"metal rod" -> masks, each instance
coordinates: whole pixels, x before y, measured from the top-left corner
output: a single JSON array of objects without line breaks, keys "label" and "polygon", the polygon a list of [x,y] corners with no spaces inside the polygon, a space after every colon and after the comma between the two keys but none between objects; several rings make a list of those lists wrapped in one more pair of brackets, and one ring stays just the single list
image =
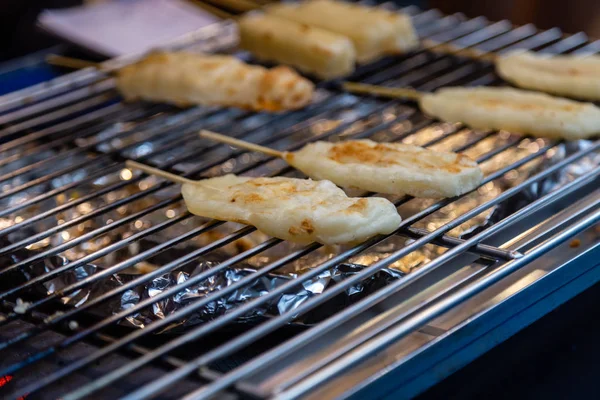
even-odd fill
[{"label": "metal rod", "polygon": [[[115,98],[114,95],[109,93],[104,93],[73,104],[66,108],[62,108],[12,125],[0,130],[0,139],[3,139],[27,129],[55,120],[79,113],[82,111],[104,104]],[[18,139],[11,142],[5,143],[0,146],[0,150],[4,151],[8,149],[13,148],[17,145],[25,143],[32,135],[31,134],[22,136]],[[9,143],[13,146],[10,147],[7,144]]]},{"label": "metal rod", "polygon": [[17,148],[17,147],[34,141],[50,135],[76,126],[85,123],[96,120],[100,120],[115,112],[124,110],[126,108],[120,103],[108,105],[100,109],[92,111],[64,122],[62,122],[50,128],[45,128],[23,136],[0,145],[0,152],[3,152]]},{"label": "metal rod", "polygon": [[100,81],[91,86],[87,86],[41,102],[21,108],[6,114],[0,116],[0,125],[4,125],[17,120],[23,119],[31,115],[34,115],[50,109],[56,108],[67,104],[76,102],[99,93],[106,92],[114,88],[114,83],[108,79],[104,81]]},{"label": "metal rod", "polygon": [[[522,253],[512,250],[501,249],[496,247],[478,243],[470,250],[480,255],[489,257],[493,259],[508,260],[514,259],[522,257]],[[436,240],[431,243],[437,243],[442,246],[449,247],[453,247],[458,246],[464,243],[464,239],[455,238],[447,235],[445,235]],[[409,227],[405,230],[409,236],[413,238],[419,238],[425,236],[431,232],[419,228]]]}]

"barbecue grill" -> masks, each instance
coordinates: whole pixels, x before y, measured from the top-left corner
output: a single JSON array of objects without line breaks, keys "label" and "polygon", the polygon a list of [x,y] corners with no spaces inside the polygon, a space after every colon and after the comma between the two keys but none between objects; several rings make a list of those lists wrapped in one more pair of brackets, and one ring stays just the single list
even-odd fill
[{"label": "barbecue grill", "polygon": [[[2,397],[85,398],[320,398],[359,396],[404,398],[418,394],[518,330],[599,280],[598,140],[567,143],[518,136],[505,132],[478,132],[428,119],[408,102],[362,98],[340,92],[336,82],[319,83],[317,100],[303,111],[274,115],[201,107],[182,110],[167,105],[122,103],[107,73],[85,69],[0,98],[0,178],[2,185],[0,220],[0,336]],[[403,217],[401,228],[389,237],[377,237],[355,247],[326,249],[317,244],[299,247],[258,235],[253,228],[202,220],[187,213],[174,185],[124,168],[128,158],[195,179],[230,172],[254,175],[298,174],[278,160],[211,143],[195,135],[203,127],[283,150],[297,149],[309,141],[367,137],[382,141],[402,140],[439,148],[478,152],[478,161],[489,168],[478,193],[439,201],[393,198]],[[520,26],[408,7],[419,35],[432,41],[491,53],[521,48],[550,53],[594,53],[600,45],[581,34],[565,35],[557,29],[541,31],[530,25]],[[434,47],[360,67],[349,80],[430,90],[449,85],[500,85],[490,63],[436,52]],[[188,36],[174,45],[210,51],[234,51],[235,26],[225,21]],[[171,310],[169,300],[197,284],[236,275],[224,284]],[[206,268],[139,298],[135,289],[200,263]],[[200,321],[190,317],[211,308],[226,308]],[[117,68],[130,59],[105,62],[106,69]],[[260,282],[267,282],[251,296],[247,293]],[[327,272],[331,283],[318,287]],[[279,304],[275,312],[265,305]]]}]

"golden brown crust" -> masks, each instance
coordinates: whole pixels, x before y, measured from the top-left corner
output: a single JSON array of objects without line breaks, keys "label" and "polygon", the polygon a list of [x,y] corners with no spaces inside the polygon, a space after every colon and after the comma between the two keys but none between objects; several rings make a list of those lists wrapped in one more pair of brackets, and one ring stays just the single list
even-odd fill
[{"label": "golden brown crust", "polygon": [[300,226],[293,226],[289,228],[288,233],[291,235],[296,236],[300,235],[309,234],[309,235],[315,232],[315,228],[312,223],[313,222],[309,219],[305,219],[301,222]]},{"label": "golden brown crust", "polygon": [[350,141],[337,144],[329,150],[328,157],[332,160],[342,164],[351,163],[359,163],[383,167],[395,165],[405,165],[408,163],[423,169],[441,169],[451,173],[459,173],[465,168],[472,168],[475,162],[467,156],[459,153],[451,162],[438,162],[434,163],[419,156],[419,153],[412,151],[404,151],[390,144],[382,143],[372,146],[367,143],[358,141]]},{"label": "golden brown crust", "polygon": [[346,210],[349,212],[356,212],[360,213],[364,211],[367,208],[368,204],[366,199],[362,198],[358,200]]}]

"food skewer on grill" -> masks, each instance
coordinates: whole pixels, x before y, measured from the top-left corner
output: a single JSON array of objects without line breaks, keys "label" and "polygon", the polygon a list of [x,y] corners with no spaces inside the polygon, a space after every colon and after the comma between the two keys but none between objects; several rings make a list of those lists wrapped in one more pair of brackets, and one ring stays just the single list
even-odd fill
[{"label": "food skewer on grill", "polygon": [[305,73],[312,74],[323,79],[329,79],[347,76],[354,71],[356,60],[356,51],[350,39],[342,35],[312,26],[265,13],[250,13],[239,19],[238,24],[240,35],[240,47],[252,53],[254,57],[263,61],[276,62],[290,65]]},{"label": "food skewer on grill", "polygon": [[418,47],[419,41],[409,16],[401,13],[387,10],[381,7],[374,7],[334,0],[306,0],[301,2],[291,3],[277,3],[263,7],[266,13],[313,27],[323,29],[349,38],[354,45],[358,62],[362,63],[374,61],[386,55],[406,53]]},{"label": "food skewer on grill", "polygon": [[565,55],[543,54],[530,51],[517,50],[501,54],[497,54],[489,52],[481,52],[473,49],[461,48],[448,44],[441,44],[425,39],[422,43],[429,51],[468,57],[476,60],[493,62],[498,75],[506,81],[521,88],[539,91],[583,100],[600,101],[600,56],[594,55]]},{"label": "food skewer on grill", "polygon": [[412,145],[397,143],[379,143],[369,140],[352,140],[336,143],[321,141],[309,143],[297,152],[283,152],[232,138],[213,132],[202,130],[200,136],[238,147],[267,154],[282,159],[311,178],[329,180],[342,187],[355,188],[382,193],[402,195],[407,194],[417,197],[436,198],[457,196],[475,189],[482,182],[483,174],[477,163],[465,155],[448,152],[435,151]]},{"label": "food skewer on grill", "polygon": [[[261,61],[274,62],[290,65],[301,71],[323,79],[329,79],[347,76],[354,71],[356,60],[356,53],[352,41],[346,36],[310,25],[287,19],[263,12],[247,13],[241,16],[234,15],[201,1],[194,1],[198,6],[220,18],[236,20],[238,25],[240,38],[239,47],[252,53],[254,57]],[[248,11],[247,4],[242,4],[236,9],[243,12]],[[259,10],[261,5],[251,2],[245,2],[254,5],[254,9]]]},{"label": "food skewer on grill", "polygon": [[496,71],[504,80],[523,88],[537,90],[559,95],[594,101],[600,100],[600,56],[589,55],[585,57],[570,55],[546,55],[529,52],[513,52],[496,59]]},{"label": "food skewer on grill", "polygon": [[[232,106],[259,111],[278,111],[299,109],[309,104],[314,92],[314,84],[286,66],[275,67],[270,69],[260,66],[247,64],[233,56],[191,53],[187,52],[156,52],[150,54],[140,61],[114,71],[117,89],[127,101],[141,100],[171,103],[181,106],[204,105]],[[85,67],[98,65],[57,57],[48,59],[54,64],[60,64],[71,67]]]},{"label": "food skewer on grill", "polygon": [[422,93],[411,89],[401,88],[391,88],[347,82],[343,84],[344,89],[350,92],[377,95],[386,97],[411,99],[416,101],[424,113],[447,122],[461,122],[474,129],[485,129],[506,130],[517,133],[530,134],[540,137],[573,140],[589,138],[600,134],[600,108],[591,103],[584,103],[536,92],[504,87],[475,87],[471,88],[455,87],[442,88],[433,93]]},{"label": "food skewer on grill", "polygon": [[185,178],[133,161],[126,161],[127,167],[162,177],[182,185],[182,195],[186,205],[191,213],[203,217],[252,225],[265,234],[288,241],[305,244],[316,242],[327,245],[348,244],[357,244],[379,234],[390,234],[399,227],[401,219],[394,205],[387,199],[374,197],[368,198],[352,198],[330,181],[319,181],[282,177],[270,177],[257,178],[237,176],[232,174],[197,181]]}]

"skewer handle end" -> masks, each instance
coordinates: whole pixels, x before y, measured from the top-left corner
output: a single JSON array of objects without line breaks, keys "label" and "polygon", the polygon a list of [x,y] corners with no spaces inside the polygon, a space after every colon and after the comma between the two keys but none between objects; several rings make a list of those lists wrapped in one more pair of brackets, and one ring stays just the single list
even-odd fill
[{"label": "skewer handle end", "polygon": [[144,172],[151,175],[159,176],[173,182],[183,184],[196,184],[197,182],[193,180],[173,174],[169,172],[165,171],[131,160],[126,160],[126,166],[131,169],[136,169]]},{"label": "skewer handle end", "polygon": [[199,136],[215,141],[231,145],[232,146],[252,151],[263,153],[273,157],[283,158],[284,153],[270,148],[252,143],[237,139],[224,135],[214,132],[206,130],[202,130],[199,132]]}]

